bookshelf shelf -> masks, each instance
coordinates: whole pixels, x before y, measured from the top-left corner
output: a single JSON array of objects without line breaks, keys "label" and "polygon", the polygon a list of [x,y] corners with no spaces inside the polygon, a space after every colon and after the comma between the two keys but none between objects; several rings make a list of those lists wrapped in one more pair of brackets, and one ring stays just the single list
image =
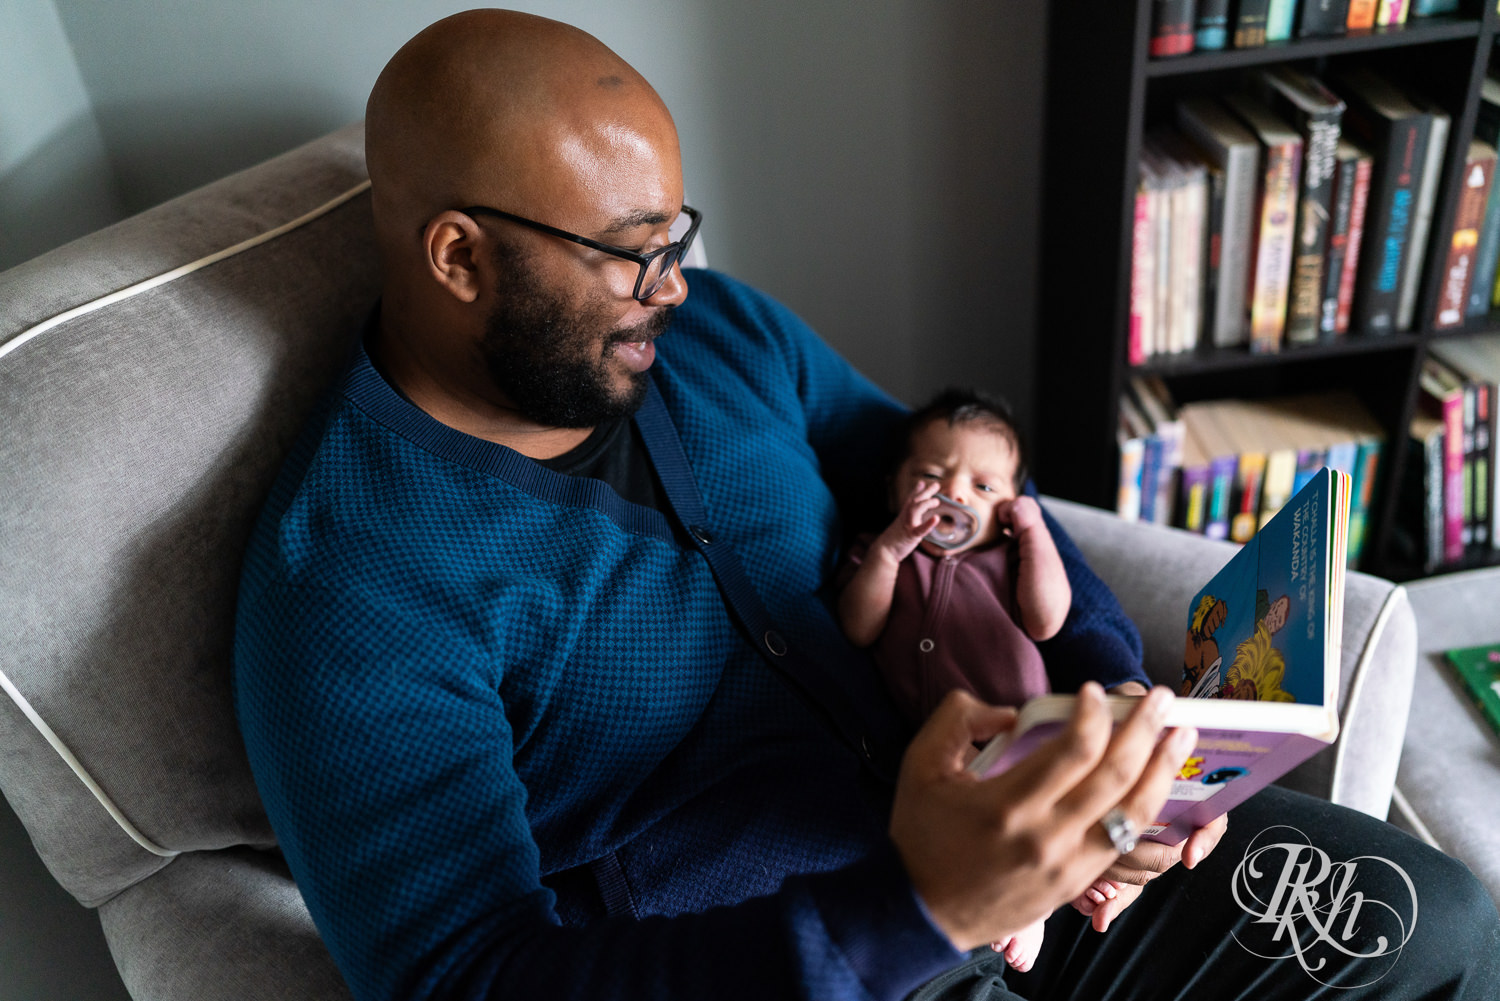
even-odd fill
[{"label": "bookshelf shelf", "polygon": [[[1433,328],[1468,149],[1500,21],[1495,0],[1462,0],[1457,14],[1409,20],[1404,26],[1158,59],[1148,57],[1154,0],[1074,0],[1051,6],[1042,207],[1035,465],[1039,486],[1050,493],[1113,510],[1119,487],[1119,399],[1131,377],[1160,376],[1179,404],[1225,398],[1261,399],[1327,389],[1352,391],[1378,421],[1386,436],[1361,568],[1399,580],[1419,575],[1393,544],[1393,527],[1405,465],[1419,461],[1420,448],[1407,448],[1407,430],[1419,402],[1419,375],[1430,346],[1458,338],[1500,333],[1500,310],[1469,319],[1461,328],[1440,331]],[[1318,76],[1362,65],[1403,80],[1443,108],[1451,120],[1411,330],[1379,337],[1353,332],[1341,339],[1256,355],[1243,348],[1204,347],[1128,365],[1132,236],[1139,163],[1146,132],[1170,120],[1177,100],[1235,90],[1247,71],[1291,63]]]},{"label": "bookshelf shelf", "polygon": [[1406,25],[1355,32],[1342,36],[1274,42],[1261,47],[1195,53],[1182,56],[1150,59],[1145,66],[1145,76],[1155,78],[1270,65],[1285,62],[1476,38],[1482,30],[1482,22],[1474,17],[1439,16]]},{"label": "bookshelf shelf", "polygon": [[1300,364],[1315,360],[1413,349],[1423,342],[1421,338],[1408,332],[1378,337],[1347,337],[1339,340],[1286,347],[1276,353],[1254,354],[1243,347],[1225,348],[1202,346],[1194,350],[1175,355],[1159,355],[1129,369],[1132,374],[1165,376],[1169,377],[1228,371],[1243,371],[1248,379],[1258,370]]}]

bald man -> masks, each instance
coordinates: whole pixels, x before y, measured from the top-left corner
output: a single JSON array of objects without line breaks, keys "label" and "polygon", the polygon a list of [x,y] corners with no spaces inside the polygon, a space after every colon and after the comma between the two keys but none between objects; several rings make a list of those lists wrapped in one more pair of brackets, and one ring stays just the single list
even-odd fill
[{"label": "bald man", "polygon": [[[1159,733],[1167,691],[1145,697],[1127,724],[1111,730],[1097,684],[1085,685],[1069,730],[1014,770],[982,783],[963,771],[974,745],[1007,728],[1012,714],[954,695],[915,737],[903,730],[869,663],[845,642],[823,597],[840,539],[837,490],[878,497],[876,447],[902,412],[778,304],[717,273],[680,269],[701,217],[684,203],[678,139],[668,110],[642,77],[592,37],[562,24],[512,12],[474,11],[438,22],[401,48],[381,75],[368,102],[367,150],[384,294],[349,371],[287,461],[246,555],[236,647],[235,701],[254,772],[286,857],[328,946],[358,998],[792,998],[1011,997],[986,946],[1050,914],[1104,872],[1130,886],[1088,919],[1065,908],[1052,917],[1037,970],[1007,978],[1020,997],[1101,997],[1147,951],[1152,974],[1123,982],[1130,996],[1179,996],[1200,982],[1208,950],[1215,984],[1262,983],[1269,961],[1225,942],[1252,919],[1233,905],[1228,878],[1249,837],[1278,818],[1303,819],[1332,852],[1392,851],[1452,902],[1423,912],[1423,935],[1466,946],[1470,986],[1494,984],[1495,913],[1462,868],[1343,813],[1318,827],[1306,799],[1268,792],[1240,813],[1241,842],[1219,846],[1221,822],[1174,848],[1128,844],[1154,816],[1193,735]],[[1139,636],[1054,522],[1050,524],[1070,575],[1076,610],[1044,652],[1055,671],[1141,681]],[[1410,963],[1399,996],[1418,996],[1453,977],[1453,965]],[[1312,993],[1290,970],[1285,997]]]}]

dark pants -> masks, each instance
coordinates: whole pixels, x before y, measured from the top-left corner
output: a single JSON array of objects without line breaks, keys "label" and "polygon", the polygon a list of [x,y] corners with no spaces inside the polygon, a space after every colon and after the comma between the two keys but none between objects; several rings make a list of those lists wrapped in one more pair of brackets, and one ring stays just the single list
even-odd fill
[{"label": "dark pants", "polygon": [[974,1001],[1124,1001],[1128,999],[1345,999],[1500,999],[1500,918],[1490,897],[1466,867],[1384,823],[1310,797],[1271,787],[1231,813],[1228,831],[1214,853],[1191,872],[1179,866],[1157,880],[1101,935],[1069,906],[1049,918],[1041,954],[1032,972],[1009,971],[1001,957],[983,949],[970,963],[921,989],[915,998]]}]

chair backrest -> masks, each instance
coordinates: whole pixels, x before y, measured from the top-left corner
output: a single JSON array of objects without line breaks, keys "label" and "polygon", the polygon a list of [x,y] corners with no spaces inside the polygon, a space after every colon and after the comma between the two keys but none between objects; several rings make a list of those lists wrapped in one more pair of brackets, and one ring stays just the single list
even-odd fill
[{"label": "chair backrest", "polygon": [[50,871],[80,902],[93,907],[198,853],[274,844],[235,727],[228,687],[234,604],[242,546],[279,462],[311,407],[347,359],[360,323],[378,296],[360,126],[355,125],[0,274],[0,682],[0,785]]},{"label": "chair backrest", "polygon": [[[313,406],[343,366],[379,291],[360,125],[354,125],[0,274],[0,743],[0,786],[56,880],[86,906],[99,906],[118,967],[132,991],[157,997],[341,997],[346,993],[277,854],[255,850],[275,846],[235,726],[229,689],[234,600],[244,544],[279,462]],[[690,261],[705,261],[700,240]]]}]

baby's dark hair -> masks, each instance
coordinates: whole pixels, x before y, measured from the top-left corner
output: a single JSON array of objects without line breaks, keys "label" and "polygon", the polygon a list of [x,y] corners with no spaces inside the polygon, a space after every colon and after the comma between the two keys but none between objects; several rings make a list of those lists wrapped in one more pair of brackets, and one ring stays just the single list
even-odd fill
[{"label": "baby's dark hair", "polygon": [[1027,451],[1009,404],[1000,398],[969,387],[949,387],[937,394],[932,400],[909,415],[900,427],[894,440],[889,470],[893,475],[910,452],[912,436],[920,429],[937,420],[945,420],[950,427],[978,423],[1002,435],[1010,444],[1016,456],[1016,466],[1014,488],[1019,494],[1028,478]]}]

